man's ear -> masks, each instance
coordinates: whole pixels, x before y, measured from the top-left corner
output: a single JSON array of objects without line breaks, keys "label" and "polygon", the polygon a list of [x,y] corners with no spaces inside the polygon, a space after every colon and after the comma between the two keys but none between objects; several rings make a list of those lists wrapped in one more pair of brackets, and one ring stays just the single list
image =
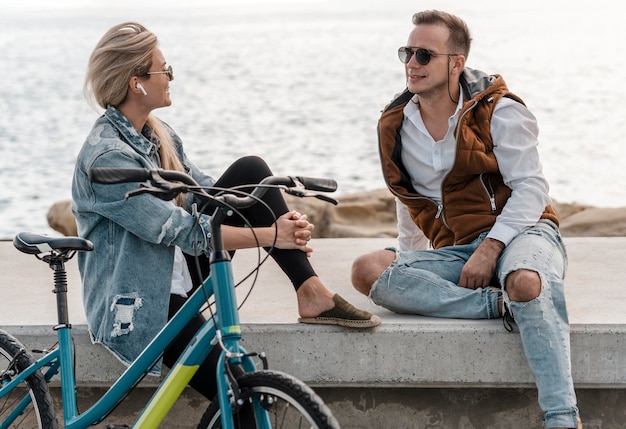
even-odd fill
[{"label": "man's ear", "polygon": [[460,73],[464,68],[465,64],[465,56],[463,55],[456,55],[450,57],[452,62],[451,67],[451,71],[456,73]]}]

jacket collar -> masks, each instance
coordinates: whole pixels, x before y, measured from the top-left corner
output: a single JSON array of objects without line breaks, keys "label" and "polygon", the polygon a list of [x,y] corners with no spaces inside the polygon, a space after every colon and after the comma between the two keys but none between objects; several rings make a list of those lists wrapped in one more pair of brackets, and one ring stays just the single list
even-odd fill
[{"label": "jacket collar", "polygon": [[465,67],[460,78],[460,84],[463,90],[464,95],[467,100],[471,99],[491,87],[496,81],[498,79],[498,75],[490,75],[484,72],[466,67]]},{"label": "jacket collar", "polygon": [[139,153],[145,154],[151,158],[158,150],[160,145],[160,141],[156,136],[152,135],[152,129],[146,124],[141,133],[133,126],[130,122],[118,109],[113,106],[109,106],[103,114],[116,129],[117,129],[124,140]]},{"label": "jacket collar", "polygon": [[[460,79],[460,83],[464,97],[467,100],[471,99],[491,87],[498,80],[498,75],[490,75],[484,72],[466,67],[465,67]],[[384,110],[387,111],[397,106],[406,104],[415,95],[406,89],[395,97]]]}]

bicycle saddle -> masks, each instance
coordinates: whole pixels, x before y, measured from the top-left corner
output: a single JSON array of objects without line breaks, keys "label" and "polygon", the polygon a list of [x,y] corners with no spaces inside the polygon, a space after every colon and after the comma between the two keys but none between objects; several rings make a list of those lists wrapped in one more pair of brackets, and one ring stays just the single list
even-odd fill
[{"label": "bicycle saddle", "polygon": [[16,235],[13,241],[14,246],[20,251],[27,254],[40,254],[54,250],[59,252],[76,251],[89,251],[93,250],[93,245],[91,241],[78,237],[50,237],[43,235],[22,232]]}]

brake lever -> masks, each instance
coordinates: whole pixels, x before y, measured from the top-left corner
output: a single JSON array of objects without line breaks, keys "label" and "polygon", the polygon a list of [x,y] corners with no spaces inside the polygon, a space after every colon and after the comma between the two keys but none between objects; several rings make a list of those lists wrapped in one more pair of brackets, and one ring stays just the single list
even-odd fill
[{"label": "brake lever", "polygon": [[125,194],[125,200],[127,200],[131,198],[145,193],[150,193],[157,192],[160,190],[157,188],[153,187],[149,187],[144,184],[140,184],[140,188],[130,191]]},{"label": "brake lever", "polygon": [[293,195],[301,198],[306,197],[314,197],[316,198],[332,204],[337,206],[338,201],[332,198],[325,195],[312,192],[306,192],[301,189],[305,188],[299,188],[289,187],[285,188],[285,192],[291,195]]},{"label": "brake lever", "polygon": [[143,194],[148,193],[157,197],[165,201],[169,201],[176,197],[180,191],[180,189],[184,189],[186,187],[181,186],[174,188],[168,190],[155,187],[148,186],[142,183],[139,188],[128,192],[125,196],[126,200],[133,197]]},{"label": "brake lever", "polygon": [[319,194],[314,194],[312,195],[316,198],[332,204],[336,206],[337,204],[338,206],[338,202],[336,199],[329,197],[325,195]]}]

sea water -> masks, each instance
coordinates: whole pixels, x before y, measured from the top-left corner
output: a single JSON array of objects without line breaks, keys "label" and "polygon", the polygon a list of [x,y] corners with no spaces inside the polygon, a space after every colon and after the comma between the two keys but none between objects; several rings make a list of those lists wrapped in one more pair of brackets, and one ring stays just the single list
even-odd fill
[{"label": "sea water", "polygon": [[180,1],[3,0],[0,11],[0,239],[12,238],[19,230],[53,234],[45,219],[52,203],[70,198],[71,178],[76,155],[99,112],[90,109],[81,94],[87,60],[98,39],[113,25],[127,20],[140,21],[159,36],[162,51],[176,72],[171,87],[172,106],[155,112],[181,135],[191,160],[216,177],[237,157],[254,153],[266,159],[276,174],[328,177],[338,180],[340,195],[384,187],[377,155],[376,123],[382,107],[404,87],[404,66],[397,60],[396,48],[406,44],[414,11],[431,8],[444,9],[465,18],[475,38],[467,66],[503,75],[510,89],[522,98],[539,120],[542,163],[554,200],[601,206],[626,206],[624,136],[626,132],[626,57],[621,52],[626,33],[620,14],[609,1],[588,2],[531,0],[499,2],[476,0],[407,1],[403,0],[267,1],[261,0],[235,1],[184,0]]}]

